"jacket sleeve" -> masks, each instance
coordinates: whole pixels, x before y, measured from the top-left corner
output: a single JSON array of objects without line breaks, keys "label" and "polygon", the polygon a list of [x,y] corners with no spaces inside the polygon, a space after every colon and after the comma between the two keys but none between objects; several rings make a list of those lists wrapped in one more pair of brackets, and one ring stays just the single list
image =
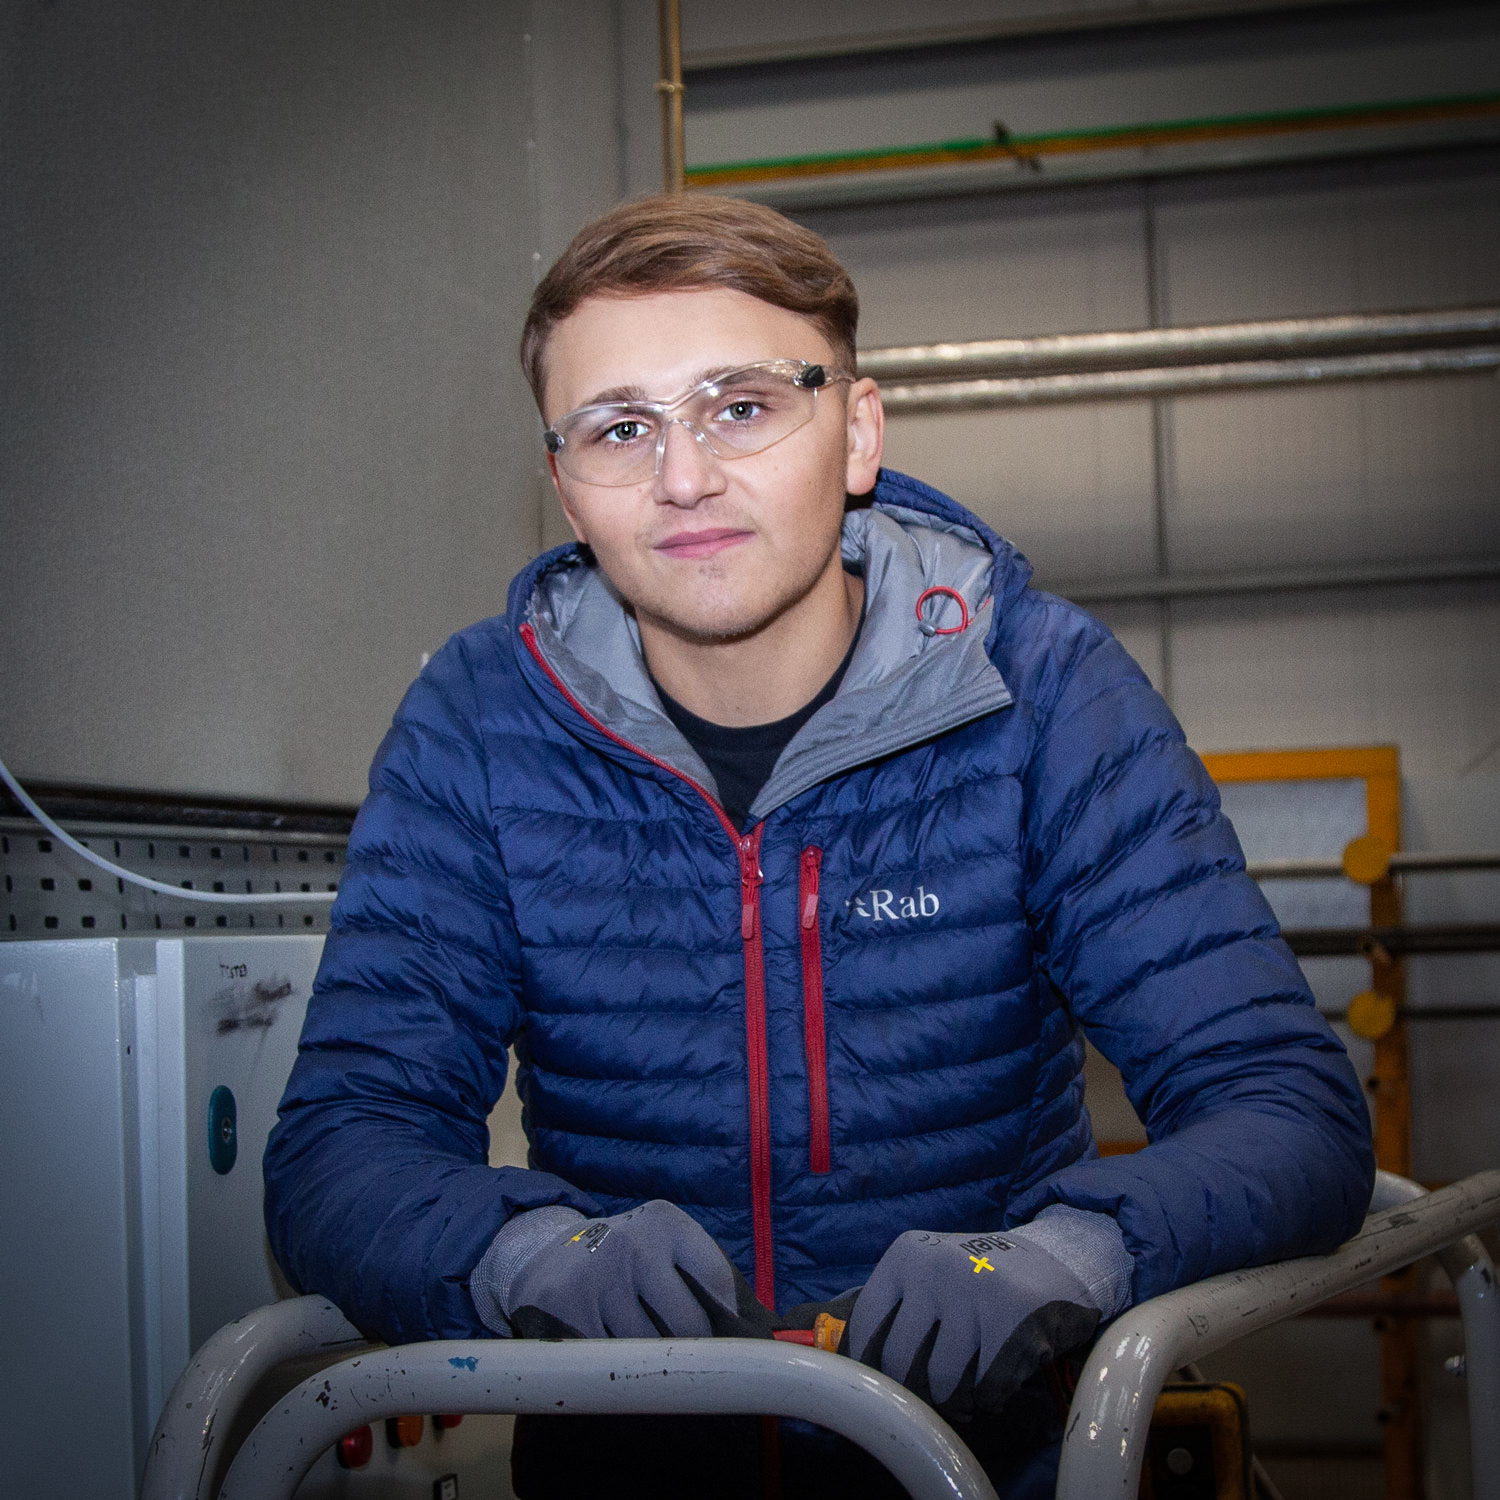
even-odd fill
[{"label": "jacket sleeve", "polygon": [[1211,781],[1170,712],[1117,642],[1093,621],[1072,610],[1048,711],[1038,713],[1023,787],[1029,912],[1044,969],[1089,1038],[1119,1070],[1151,1143],[1137,1154],[1078,1161],[1027,1193],[1030,1213],[1053,1201],[1117,1217],[1135,1261],[1136,1301],[1229,1269],[1330,1250],[1358,1229],[1370,1200],[1374,1168],[1368,1110],[1344,1048],[1320,1014],[1265,899],[1245,871],[1243,855]]},{"label": "jacket sleeve", "polygon": [[390,1343],[489,1335],[471,1301],[466,1280],[503,1223],[516,1212],[556,1203],[595,1213],[592,1200],[549,1173],[487,1166],[487,1117],[505,1084],[508,1046],[519,1025],[519,944],[492,824],[475,689],[461,638],[435,656],[409,691],[371,769],[370,791],[353,828],[344,875],[294,1065],[265,1154],[265,1219],[274,1254],[295,1288],[328,1296],[359,1328]]}]

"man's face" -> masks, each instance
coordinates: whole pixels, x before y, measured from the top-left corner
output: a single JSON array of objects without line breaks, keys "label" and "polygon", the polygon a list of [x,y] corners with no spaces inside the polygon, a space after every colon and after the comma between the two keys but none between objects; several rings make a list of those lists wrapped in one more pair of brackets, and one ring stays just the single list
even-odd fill
[{"label": "man's face", "polygon": [[[642,619],[690,640],[708,641],[749,635],[781,616],[840,571],[839,544],[846,494],[868,491],[878,470],[881,432],[878,396],[869,380],[820,391],[812,421],[762,452],[728,459],[716,458],[682,426],[669,426],[659,473],[636,484],[618,487],[584,484],[553,467],[554,484],[574,533],[591,546],[605,574]],[[553,330],[545,351],[544,416],[549,423],[580,407],[606,400],[629,399],[670,402],[708,377],[767,360],[799,359],[836,369],[834,350],[810,320],[737,291],[715,288],[626,297],[588,298]]]}]

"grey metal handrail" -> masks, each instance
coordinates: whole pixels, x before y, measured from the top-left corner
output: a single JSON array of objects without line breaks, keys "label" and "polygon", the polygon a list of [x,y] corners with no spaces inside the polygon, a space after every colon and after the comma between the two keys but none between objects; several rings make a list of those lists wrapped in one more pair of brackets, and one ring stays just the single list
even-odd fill
[{"label": "grey metal handrail", "polygon": [[321,1297],[303,1297],[258,1310],[221,1331],[200,1350],[173,1390],[150,1449],[141,1500],[289,1500],[316,1459],[349,1429],[391,1417],[437,1410],[460,1413],[773,1414],[800,1417],[841,1433],[876,1456],[917,1500],[998,1500],[989,1480],[962,1442],[928,1406],[889,1378],[845,1357],[793,1344],[740,1339],[532,1341],[510,1340],[441,1341],[390,1348],[363,1345],[357,1354],[320,1367],[275,1403],[234,1452],[233,1441],[244,1433],[244,1403],[280,1359],[326,1350],[335,1355],[359,1334]]},{"label": "grey metal handrail", "polygon": [[957,1436],[926,1404],[880,1373],[836,1354],[765,1339],[618,1339],[553,1343],[525,1340],[448,1341],[373,1351],[324,1369],[277,1402],[241,1446],[221,1491],[221,1500],[289,1500],[314,1461],[352,1425],[408,1413],[438,1410],[468,1413],[769,1414],[800,1417],[839,1432],[880,1459],[916,1500],[998,1500],[987,1476]]},{"label": "grey metal handrail", "polygon": [[326,1356],[331,1362],[355,1348],[369,1347],[362,1336],[330,1301],[311,1295],[264,1306],[221,1328],[200,1347],[179,1377],[159,1417],[147,1455],[141,1487],[142,1500],[212,1500],[234,1455],[233,1439],[244,1436],[238,1419],[262,1382],[278,1368],[300,1357]]},{"label": "grey metal handrail", "polygon": [[1375,1204],[1399,1204],[1373,1213],[1356,1236],[1329,1256],[1307,1258],[1217,1276],[1143,1303],[1116,1320],[1098,1341],[1081,1375],[1067,1425],[1056,1500],[1124,1500],[1137,1494],[1148,1428],[1157,1397],[1172,1371],[1235,1340],[1436,1252],[1458,1290],[1467,1348],[1476,1357],[1470,1371],[1469,1400],[1475,1500],[1500,1500],[1500,1442],[1495,1431],[1500,1373],[1500,1307],[1493,1264],[1473,1232],[1500,1220],[1500,1172],[1491,1169],[1428,1195],[1418,1184],[1380,1173]]},{"label": "grey metal handrail", "polygon": [[[995,1500],[990,1484],[960,1440],[925,1404],[879,1373],[846,1358],[794,1345],[752,1340],[461,1341],[386,1348],[368,1345],[330,1302],[305,1296],[261,1309],[219,1331],[192,1359],[164,1408],[148,1457],[141,1500],[289,1500],[308,1468],[348,1429],[387,1417],[438,1410],[471,1413],[772,1413],[801,1417],[840,1432],[873,1453],[920,1500]],[[1493,1265],[1473,1230],[1500,1221],[1500,1171],[1487,1171],[1429,1195],[1408,1180],[1379,1173],[1371,1213],[1359,1235],[1333,1253],[1215,1277],[1139,1305],[1107,1328],[1084,1369],[1068,1422],[1057,1500],[1135,1496],[1152,1409],[1170,1372],[1252,1332],[1434,1253],[1457,1289],[1465,1333],[1475,1500],[1500,1500],[1500,1299]],[[255,1396],[276,1373],[300,1359],[299,1375],[315,1362],[319,1372],[283,1395],[247,1436]]]},{"label": "grey metal handrail", "polygon": [[[1437,1251],[1435,1256],[1457,1293],[1464,1332],[1473,1493],[1474,1500],[1500,1500],[1500,1282],[1487,1251],[1477,1235],[1470,1234]],[[1413,1204],[1429,1195],[1419,1184],[1387,1172],[1378,1172],[1372,1206],[1375,1211]]]}]

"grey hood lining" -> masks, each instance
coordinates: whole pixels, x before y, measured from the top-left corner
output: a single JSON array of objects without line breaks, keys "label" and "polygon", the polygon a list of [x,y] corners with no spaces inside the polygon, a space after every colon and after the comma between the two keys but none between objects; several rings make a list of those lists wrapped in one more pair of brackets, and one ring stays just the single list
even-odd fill
[{"label": "grey hood lining", "polygon": [[[853,658],[836,697],[814,714],[787,746],[749,812],[753,823],[821,781],[957,727],[1012,703],[1012,696],[984,648],[993,606],[993,555],[976,532],[894,504],[849,512],[844,521],[842,553],[845,564],[865,575],[865,618]],[[644,663],[635,622],[599,568],[581,566],[550,572],[539,581],[526,610],[546,662],[590,715],[623,739],[699,785],[717,800],[717,787],[709,770],[665,714]],[[971,624],[959,634],[933,634],[919,622],[915,607],[924,591],[935,586],[959,593],[967,606]],[[957,605],[939,597],[925,611],[946,626]]]}]

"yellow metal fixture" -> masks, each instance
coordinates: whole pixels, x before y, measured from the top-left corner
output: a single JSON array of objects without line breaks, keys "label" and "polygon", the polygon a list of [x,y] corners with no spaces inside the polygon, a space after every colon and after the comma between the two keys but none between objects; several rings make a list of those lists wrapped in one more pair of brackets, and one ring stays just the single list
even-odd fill
[{"label": "yellow metal fixture", "polygon": [[1342,859],[1345,873],[1350,880],[1362,885],[1370,886],[1389,875],[1393,850],[1387,842],[1372,833],[1351,841],[1344,849]]},{"label": "yellow metal fixture", "polygon": [[1392,997],[1370,988],[1351,998],[1347,1012],[1347,1023],[1354,1034],[1368,1041],[1378,1041],[1389,1033],[1396,1024],[1397,1016],[1396,1002]]}]

